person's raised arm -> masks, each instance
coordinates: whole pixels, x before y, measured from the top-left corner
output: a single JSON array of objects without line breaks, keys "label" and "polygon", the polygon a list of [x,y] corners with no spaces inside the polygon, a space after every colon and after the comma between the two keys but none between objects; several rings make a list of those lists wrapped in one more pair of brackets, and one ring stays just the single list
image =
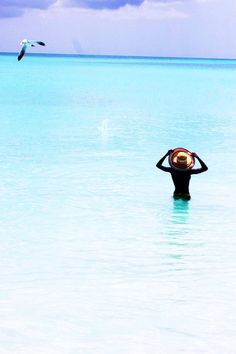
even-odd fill
[{"label": "person's raised arm", "polygon": [[157,162],[156,167],[166,172],[170,172],[171,170],[171,168],[170,167],[166,167],[162,165],[167,156],[173,151],[171,150],[170,150]]},{"label": "person's raised arm", "polygon": [[196,153],[192,153],[192,156],[196,158],[199,162],[201,167],[200,168],[191,170],[191,174],[196,174],[204,172],[208,170],[208,167],[206,165]]}]

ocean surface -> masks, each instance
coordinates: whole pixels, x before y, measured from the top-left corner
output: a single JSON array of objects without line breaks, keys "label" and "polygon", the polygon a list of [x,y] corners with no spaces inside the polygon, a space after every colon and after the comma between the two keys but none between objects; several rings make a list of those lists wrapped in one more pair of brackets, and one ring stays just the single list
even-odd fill
[{"label": "ocean surface", "polygon": [[[0,313],[0,352],[4,354],[225,354],[236,354],[236,219],[235,212],[236,190],[236,60],[213,60],[31,55],[27,54],[19,63],[16,55],[2,55],[0,57]],[[172,201],[173,186],[170,175],[159,170],[154,165],[170,148],[184,147],[197,153],[209,167],[208,172],[192,176],[190,188],[192,198],[189,202]]]}]

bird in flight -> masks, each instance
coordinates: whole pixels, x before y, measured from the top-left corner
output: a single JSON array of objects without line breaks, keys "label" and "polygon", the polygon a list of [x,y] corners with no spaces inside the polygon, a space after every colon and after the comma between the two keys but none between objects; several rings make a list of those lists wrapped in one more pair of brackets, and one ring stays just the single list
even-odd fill
[{"label": "bird in flight", "polygon": [[38,44],[38,45],[45,46],[45,43],[41,41],[33,40],[23,39],[20,44],[22,47],[21,51],[19,53],[18,57],[18,61],[20,61],[23,57],[25,53],[27,48],[29,47],[33,47]]}]

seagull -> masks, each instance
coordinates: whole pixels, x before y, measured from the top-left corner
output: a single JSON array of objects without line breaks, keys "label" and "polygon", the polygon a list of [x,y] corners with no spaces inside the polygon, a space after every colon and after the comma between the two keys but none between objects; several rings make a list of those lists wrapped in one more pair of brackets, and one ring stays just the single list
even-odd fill
[{"label": "seagull", "polygon": [[40,46],[45,46],[45,43],[41,41],[33,40],[23,39],[20,44],[21,46],[22,44],[22,48],[18,56],[18,61],[20,61],[23,57],[26,51],[27,47],[33,47],[37,44],[42,45]]}]

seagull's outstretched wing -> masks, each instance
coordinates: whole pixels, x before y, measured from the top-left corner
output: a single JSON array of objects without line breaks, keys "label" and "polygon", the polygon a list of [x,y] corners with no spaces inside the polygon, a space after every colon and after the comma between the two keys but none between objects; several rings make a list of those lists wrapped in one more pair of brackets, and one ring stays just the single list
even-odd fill
[{"label": "seagull's outstretched wing", "polygon": [[20,61],[23,57],[25,53],[26,49],[26,47],[28,46],[24,45],[21,50],[18,56],[18,61]]},{"label": "seagull's outstretched wing", "polygon": [[38,44],[42,46],[45,46],[45,43],[41,41],[37,41],[37,45]]},{"label": "seagull's outstretched wing", "polygon": [[45,43],[41,41],[34,40],[30,40],[30,42],[31,46],[35,44],[38,44],[42,46],[45,46]]}]

